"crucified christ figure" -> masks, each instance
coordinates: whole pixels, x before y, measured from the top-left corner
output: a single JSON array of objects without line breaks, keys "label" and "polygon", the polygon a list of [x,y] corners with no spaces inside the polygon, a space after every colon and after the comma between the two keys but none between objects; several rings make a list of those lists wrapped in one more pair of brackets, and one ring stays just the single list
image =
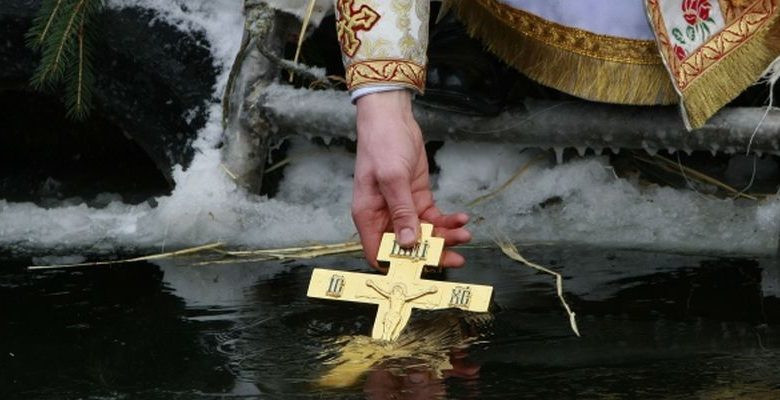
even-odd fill
[{"label": "crucified christ figure", "polygon": [[406,286],[402,283],[396,283],[387,291],[384,290],[377,286],[372,280],[367,280],[366,284],[382,296],[388,299],[389,303],[388,310],[383,322],[383,329],[382,340],[390,340],[396,335],[396,331],[399,327],[404,307],[408,302],[430,294],[436,293],[438,289],[432,286],[426,290],[410,295],[406,293]]}]

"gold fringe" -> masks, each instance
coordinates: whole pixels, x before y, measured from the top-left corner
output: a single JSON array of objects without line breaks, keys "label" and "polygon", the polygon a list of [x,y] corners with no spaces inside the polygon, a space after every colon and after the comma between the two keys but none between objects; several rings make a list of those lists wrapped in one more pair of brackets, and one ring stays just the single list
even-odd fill
[{"label": "gold fringe", "polygon": [[621,104],[644,105],[673,104],[678,102],[678,97],[667,71],[661,61],[659,55],[657,63],[635,63],[602,58],[570,51],[559,46],[553,46],[528,35],[500,18],[497,13],[490,10],[508,6],[490,0],[462,0],[455,3],[454,7],[460,18],[466,25],[471,35],[482,40],[491,52],[535,81],[562,91],[588,100]]},{"label": "gold fringe", "polygon": [[704,125],[708,119],[724,106],[761,78],[766,69],[780,54],[780,11],[775,11],[772,19],[764,30],[755,34],[737,49],[724,58],[715,66],[707,70],[690,83],[686,89],[682,91],[682,111],[687,118],[686,125],[691,129],[696,129]]}]

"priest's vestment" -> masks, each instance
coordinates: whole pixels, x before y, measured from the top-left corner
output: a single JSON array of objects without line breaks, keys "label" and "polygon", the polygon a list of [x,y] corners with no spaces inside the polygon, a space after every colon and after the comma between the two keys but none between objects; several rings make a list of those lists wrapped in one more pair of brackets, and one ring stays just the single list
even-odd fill
[{"label": "priest's vestment", "polygon": [[[679,104],[683,120],[689,129],[700,127],[716,112],[762,76],[770,65],[780,57],[780,0],[450,0],[444,2],[443,9],[457,13],[472,35],[482,40],[491,52],[535,81],[573,95],[593,101],[638,105]],[[404,87],[424,92],[430,4],[429,0],[336,0],[337,31],[346,68],[346,79],[353,96]]]}]

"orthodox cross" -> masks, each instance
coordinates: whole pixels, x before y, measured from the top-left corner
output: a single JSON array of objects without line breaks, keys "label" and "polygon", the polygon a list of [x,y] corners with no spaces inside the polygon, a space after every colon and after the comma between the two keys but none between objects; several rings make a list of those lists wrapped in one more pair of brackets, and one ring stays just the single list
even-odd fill
[{"label": "orthodox cross", "polygon": [[369,31],[377,22],[380,18],[380,14],[364,3],[355,11],[354,6],[355,0],[338,0],[337,5],[338,12],[337,29],[337,34],[342,45],[342,49],[345,54],[350,57],[354,57],[362,43],[357,34],[358,31]]},{"label": "orthodox cross", "polygon": [[386,276],[315,268],[312,274],[307,296],[315,298],[377,304],[378,309],[373,328],[372,337],[379,340],[392,341],[396,340],[408,322],[413,308],[431,310],[457,308],[474,312],[487,312],[493,289],[489,286],[426,280],[420,278],[425,266],[437,266],[444,247],[444,239],[432,236],[433,225],[421,224],[421,238],[413,248],[403,249],[396,241],[394,233],[384,233],[378,255],[378,260],[390,262],[390,266]]}]

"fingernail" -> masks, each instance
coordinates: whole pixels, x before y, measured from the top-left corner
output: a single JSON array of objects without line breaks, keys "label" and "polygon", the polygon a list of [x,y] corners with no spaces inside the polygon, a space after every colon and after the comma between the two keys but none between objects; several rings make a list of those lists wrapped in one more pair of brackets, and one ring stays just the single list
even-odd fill
[{"label": "fingernail", "polygon": [[408,375],[408,378],[411,383],[418,384],[424,382],[424,378],[422,374],[418,373],[413,373]]},{"label": "fingernail", "polygon": [[408,228],[404,228],[400,231],[400,235],[399,240],[401,244],[408,245],[412,244],[416,239],[416,238],[412,229]]}]

